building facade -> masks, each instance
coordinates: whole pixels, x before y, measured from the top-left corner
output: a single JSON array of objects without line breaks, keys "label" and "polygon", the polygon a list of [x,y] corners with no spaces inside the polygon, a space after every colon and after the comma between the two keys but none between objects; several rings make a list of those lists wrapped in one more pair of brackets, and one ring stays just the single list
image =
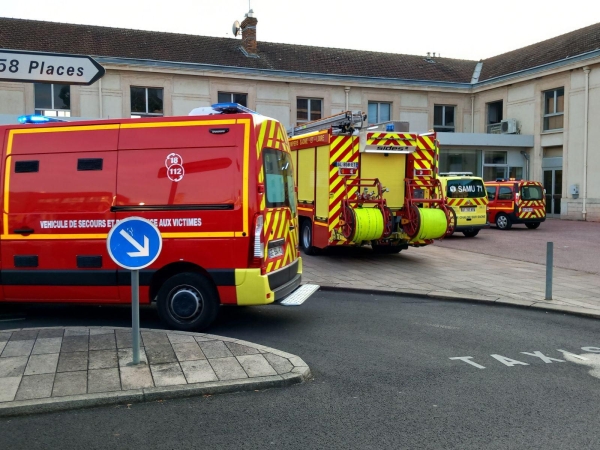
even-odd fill
[{"label": "building facade", "polygon": [[[238,102],[260,113],[280,120],[286,127],[349,109],[366,111],[370,123],[392,120],[408,121],[412,132],[422,132],[434,129],[440,133],[441,150],[440,171],[469,171],[488,179],[515,177],[542,181],[546,190],[549,214],[566,219],[600,221],[600,121],[600,49],[600,24],[479,62],[426,56],[401,55],[256,42],[257,19],[250,14],[242,24],[242,40],[179,35],[0,18],[0,48],[90,54],[106,68],[106,75],[91,86],[73,86],[0,82],[0,122],[13,122],[18,115],[38,113],[63,117],[104,118],[185,115],[195,108],[225,101]],[[37,36],[68,36],[41,46]],[[181,51],[182,44],[191,50]]]}]

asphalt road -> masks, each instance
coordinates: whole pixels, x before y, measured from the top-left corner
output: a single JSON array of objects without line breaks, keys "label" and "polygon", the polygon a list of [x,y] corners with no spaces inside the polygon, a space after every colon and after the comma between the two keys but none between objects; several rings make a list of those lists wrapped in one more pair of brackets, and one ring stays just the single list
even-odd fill
[{"label": "asphalt road", "polygon": [[[589,352],[600,351],[600,321],[526,309],[403,297],[346,293],[318,292],[300,308],[270,307],[228,308],[211,332],[253,341],[297,354],[310,365],[315,379],[290,388],[65,412],[0,420],[0,449],[62,448],[225,449],[291,449],[451,449],[597,449],[600,436],[598,417],[600,406],[600,379],[591,376],[589,364],[600,355]],[[130,317],[128,308],[64,307],[27,308],[21,321],[0,323],[0,328],[77,324],[126,326]],[[585,356],[588,361],[560,362],[543,358],[565,359],[557,348]],[[142,314],[142,326],[157,326],[155,312],[149,309]],[[454,358],[468,356],[485,370]]]},{"label": "asphalt road", "polygon": [[531,230],[522,225],[514,225],[511,230],[500,230],[493,226],[488,229],[481,230],[475,238],[465,238],[463,234],[459,232],[441,241],[436,241],[434,245],[442,247],[479,253],[541,264],[546,264],[546,248],[547,242],[554,242],[554,266],[563,268],[596,273],[600,273],[600,223],[562,220],[558,219],[548,219],[535,230]]}]

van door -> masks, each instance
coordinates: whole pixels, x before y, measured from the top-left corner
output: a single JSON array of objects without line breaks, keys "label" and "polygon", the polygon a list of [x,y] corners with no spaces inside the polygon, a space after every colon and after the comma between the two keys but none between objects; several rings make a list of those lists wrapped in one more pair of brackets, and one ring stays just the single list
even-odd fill
[{"label": "van door", "polygon": [[267,148],[262,150],[265,175],[265,200],[264,222],[265,250],[265,264],[267,273],[275,271],[287,266],[296,261],[298,237],[296,195],[291,154],[283,151]]},{"label": "van door", "polygon": [[[4,162],[6,166],[4,185],[6,191],[3,215],[2,257],[2,281],[5,300],[70,301],[102,301],[117,302],[116,267],[107,254],[105,237],[115,219],[110,210],[115,193],[116,171],[116,134],[108,130],[103,134],[88,135],[85,127],[71,127],[63,132],[60,128],[51,128],[52,134],[35,128],[13,136],[12,145]],[[87,147],[94,151],[82,152]]]},{"label": "van door", "polygon": [[502,212],[506,214],[510,214],[514,212],[514,192],[512,186],[503,186],[499,186],[496,208],[497,206],[497,213]]}]

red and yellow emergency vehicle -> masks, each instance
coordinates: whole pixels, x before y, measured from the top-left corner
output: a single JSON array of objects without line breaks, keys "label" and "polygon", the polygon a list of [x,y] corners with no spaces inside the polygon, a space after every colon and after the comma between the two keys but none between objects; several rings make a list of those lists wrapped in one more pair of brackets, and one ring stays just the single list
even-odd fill
[{"label": "red and yellow emergency vehicle", "polygon": [[293,292],[295,302],[312,289],[301,287],[302,262],[298,250],[298,228],[293,165],[286,133],[280,123],[232,104],[216,104],[207,115],[174,117],[29,124],[0,127],[2,154],[3,221],[0,236],[2,289],[0,301],[130,303],[130,274],[116,266],[107,254],[106,241],[108,231],[117,221],[133,216],[145,217],[158,227],[163,237],[163,249],[155,263],[140,272],[140,303],[157,302],[160,317],[171,327],[186,330],[206,327],[215,319],[220,304],[261,305],[284,301]]},{"label": "red and yellow emergency vehicle", "polygon": [[299,209],[302,248],[308,255],[329,246],[371,244],[374,251],[381,253],[397,253],[409,246],[420,246],[432,243],[434,239],[443,237],[452,224],[437,174],[438,150],[435,133],[421,135],[393,130],[395,126],[408,128],[408,123],[382,124],[367,128],[361,127],[365,116],[360,112],[347,112],[296,127],[291,132],[290,144],[297,169]]},{"label": "red and yellow emergency vehicle", "polygon": [[479,230],[488,226],[487,221],[487,212],[488,198],[487,200],[483,179],[479,177],[474,177],[471,172],[450,172],[440,174],[440,179],[445,196],[447,204],[452,213],[454,223],[454,227],[449,234],[459,231],[463,233],[465,237],[471,238],[477,236]]},{"label": "red and yellow emergency vehicle", "polygon": [[519,180],[513,179],[498,179],[495,181],[486,181],[485,184],[489,203],[488,208],[488,222],[495,223],[498,229],[507,230],[511,228],[513,224],[525,224],[527,228],[534,229],[538,228],[542,222],[546,220],[546,211],[544,191],[543,187],[540,182]]}]

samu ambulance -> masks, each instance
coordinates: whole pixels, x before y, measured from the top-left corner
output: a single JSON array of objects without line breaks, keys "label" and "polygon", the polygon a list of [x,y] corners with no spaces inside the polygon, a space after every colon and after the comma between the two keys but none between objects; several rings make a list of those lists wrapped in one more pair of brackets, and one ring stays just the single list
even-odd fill
[{"label": "samu ambulance", "polygon": [[482,178],[472,176],[471,172],[450,172],[440,174],[440,179],[445,196],[447,205],[450,209],[452,213],[454,221],[454,227],[451,233],[458,231],[462,232],[465,237],[475,237],[481,229],[487,227],[487,209],[488,201],[484,183]]},{"label": "samu ambulance", "polygon": [[145,217],[158,227],[164,240],[161,254],[153,264],[140,272],[140,303],[156,302],[161,319],[173,328],[186,330],[206,328],[215,319],[219,305],[261,305],[292,300],[299,304],[314,291],[315,286],[301,286],[302,262],[298,250],[298,225],[293,167],[286,133],[280,123],[234,104],[217,104],[189,116],[71,122],[60,122],[37,116],[22,118],[23,125],[0,126],[2,157],[1,176],[3,215],[0,237],[1,279],[0,301],[31,302],[130,303],[130,273],[118,268],[106,252],[107,233],[117,221],[133,216]]}]

